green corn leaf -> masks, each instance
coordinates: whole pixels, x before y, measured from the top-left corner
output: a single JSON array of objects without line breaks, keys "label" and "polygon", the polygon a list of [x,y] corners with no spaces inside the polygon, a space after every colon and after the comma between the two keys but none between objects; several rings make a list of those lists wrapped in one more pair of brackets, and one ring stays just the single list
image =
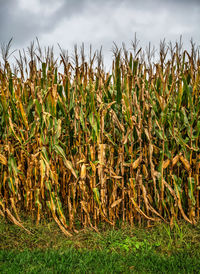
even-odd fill
[{"label": "green corn leaf", "polygon": [[53,144],[53,150],[54,150],[63,158],[65,165],[72,173],[77,180],[77,176],[75,171],[72,165],[71,161],[67,160],[65,154],[63,150],[59,145],[55,144],[54,146]]},{"label": "green corn leaf", "polygon": [[100,207],[101,203],[100,200],[100,196],[98,188],[93,188],[92,191],[93,189],[95,199],[99,205]]}]

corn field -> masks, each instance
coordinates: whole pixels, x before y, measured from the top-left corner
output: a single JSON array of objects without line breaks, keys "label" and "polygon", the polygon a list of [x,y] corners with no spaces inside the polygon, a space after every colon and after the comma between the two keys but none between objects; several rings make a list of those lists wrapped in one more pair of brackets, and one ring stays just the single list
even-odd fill
[{"label": "corn field", "polygon": [[[124,44],[120,49],[114,44],[111,72],[105,72],[101,50],[93,52],[91,47],[87,61],[85,56],[84,45],[79,49],[75,45],[73,58],[70,58],[67,52],[60,48],[60,57],[56,60],[50,47],[42,49],[38,40],[28,47],[27,51],[19,51],[19,57],[15,59],[15,64],[12,68],[8,60],[10,52],[11,41],[2,47],[2,61],[0,67],[0,215],[25,229],[21,220],[23,214],[30,216],[37,225],[44,218],[53,218],[63,232],[68,236],[77,231],[77,224],[97,230],[100,223],[105,222],[113,226],[120,222],[143,226],[149,226],[161,221],[171,224],[181,219],[193,224],[198,223],[200,207],[199,200],[200,184],[199,180],[200,160],[200,55],[198,49],[192,41],[190,52],[183,50],[182,43],[168,44],[161,42],[157,61],[153,61],[154,49],[150,46],[145,50],[139,48],[136,39],[132,43],[132,49],[127,50]],[[64,72],[59,72],[62,66]]]}]

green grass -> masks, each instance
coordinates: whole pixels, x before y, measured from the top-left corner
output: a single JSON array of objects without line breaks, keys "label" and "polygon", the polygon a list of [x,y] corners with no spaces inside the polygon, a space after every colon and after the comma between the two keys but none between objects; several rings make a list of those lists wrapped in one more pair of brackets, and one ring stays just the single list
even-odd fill
[{"label": "green grass", "polygon": [[68,249],[64,251],[54,250],[47,250],[43,251],[39,250],[32,251],[26,250],[22,252],[12,251],[0,251],[0,258],[3,264],[0,268],[1,273],[120,273],[124,272],[155,273],[197,273],[200,268],[200,262],[198,257],[191,257],[191,255],[186,252],[179,252],[169,257],[157,254],[153,252],[140,252],[142,251],[135,252],[131,251],[127,253],[123,254],[115,252],[111,252],[108,250],[95,250],[91,251],[87,250],[82,250]]},{"label": "green grass", "polygon": [[44,222],[37,226],[32,225],[30,220],[25,220],[24,225],[33,233],[29,236],[25,231],[15,226],[0,219],[0,273],[200,273],[200,225],[194,227],[183,222],[179,226],[175,225],[173,229],[166,225],[162,224],[152,228],[132,228],[127,225],[122,225],[114,230],[106,226],[99,228],[99,234],[86,228],[75,235],[71,238],[66,238],[54,222],[46,223]]}]

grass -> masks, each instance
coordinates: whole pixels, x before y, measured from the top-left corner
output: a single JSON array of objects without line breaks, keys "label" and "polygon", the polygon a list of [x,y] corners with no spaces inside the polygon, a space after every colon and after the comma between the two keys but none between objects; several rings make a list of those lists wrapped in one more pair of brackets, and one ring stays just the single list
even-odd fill
[{"label": "grass", "polygon": [[130,227],[129,225],[119,225],[117,229],[112,229],[105,225],[100,228],[98,233],[88,229],[81,230],[70,238],[65,237],[65,236],[54,222],[43,222],[37,226],[32,224],[31,219],[26,220],[24,224],[32,233],[31,237],[24,231],[13,224],[7,223],[1,218],[0,229],[0,240],[1,244],[0,255],[0,272],[3,273],[134,273],[200,273],[200,225],[193,226],[184,222],[172,228],[164,224],[149,228]]},{"label": "grass", "polygon": [[53,250],[39,251],[23,251],[22,253],[10,251],[1,251],[0,256],[4,263],[0,269],[2,273],[124,273],[122,272],[129,273],[133,272],[140,273],[198,273],[200,267],[200,263],[197,257],[193,258],[186,252],[181,252],[168,258],[158,254],[152,253],[142,253],[140,252],[136,253],[132,251],[124,255],[114,252],[96,250],[92,251],[83,251],[72,249],[68,249],[64,251]]}]

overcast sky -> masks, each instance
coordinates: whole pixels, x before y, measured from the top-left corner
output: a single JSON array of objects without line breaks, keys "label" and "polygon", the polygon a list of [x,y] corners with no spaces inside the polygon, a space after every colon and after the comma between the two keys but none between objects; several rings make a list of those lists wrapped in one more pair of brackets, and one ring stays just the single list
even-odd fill
[{"label": "overcast sky", "polygon": [[46,46],[55,45],[55,51],[58,52],[57,42],[63,48],[72,53],[73,46],[76,42],[79,46],[83,41],[87,46],[91,43],[94,49],[99,49],[102,44],[103,52],[108,62],[108,55],[112,56],[111,50],[114,40],[120,47],[122,42],[126,42],[127,48],[131,47],[131,40],[133,40],[135,32],[142,45],[147,46],[149,41],[157,47],[159,45],[159,41],[164,39],[174,41],[178,40],[182,34],[185,47],[189,46],[190,39],[192,36],[196,44],[200,45],[200,0],[0,0],[0,43],[7,42],[13,36],[13,49],[17,49],[26,48],[37,35],[42,45]]}]

